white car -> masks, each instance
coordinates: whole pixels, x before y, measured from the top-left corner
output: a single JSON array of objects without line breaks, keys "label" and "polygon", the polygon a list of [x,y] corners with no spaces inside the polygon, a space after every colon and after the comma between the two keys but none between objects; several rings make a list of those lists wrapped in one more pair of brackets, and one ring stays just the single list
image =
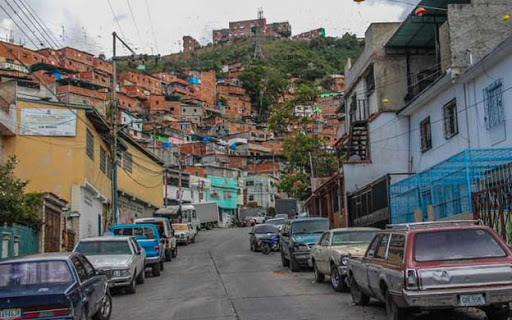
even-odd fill
[{"label": "white car", "polygon": [[195,238],[197,234],[197,232],[192,226],[190,223],[175,223],[177,224],[172,224],[172,227],[174,231],[177,242],[182,244],[187,245],[192,242],[195,242]]},{"label": "white car", "polygon": [[133,237],[123,236],[108,236],[104,237],[97,237],[82,239],[75,248],[73,252],[79,252],[86,256],[88,260],[92,263],[95,269],[100,270],[105,274],[109,282],[109,287],[123,287],[127,293],[132,294],[136,292],[136,284],[142,284],[145,280],[145,252]]},{"label": "white car", "polygon": [[257,216],[252,216],[245,219],[250,222],[253,219],[256,224],[261,224],[265,223],[265,216],[261,215],[255,215]]}]

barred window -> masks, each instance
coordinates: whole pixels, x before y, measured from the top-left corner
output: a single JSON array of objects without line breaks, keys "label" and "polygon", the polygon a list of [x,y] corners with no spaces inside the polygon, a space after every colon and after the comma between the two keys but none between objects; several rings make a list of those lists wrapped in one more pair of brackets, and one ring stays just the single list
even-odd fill
[{"label": "barred window", "polygon": [[485,114],[486,128],[490,129],[503,122],[504,120],[503,95],[502,84],[502,80],[498,80],[492,84],[484,89],[484,98]]},{"label": "barred window", "polygon": [[124,152],[123,157],[123,167],[127,172],[131,173],[132,171],[132,155],[127,152]]},{"label": "barred window", "polygon": [[111,157],[107,155],[106,159],[107,164],[107,168],[106,173],[108,178],[111,179],[112,179],[112,167],[113,169],[112,163],[112,159]]},{"label": "barred window", "polygon": [[421,151],[424,152],[430,150],[432,147],[431,126],[430,117],[425,118],[420,124],[421,144]]},{"label": "barred window", "polygon": [[94,137],[92,133],[89,129],[87,129],[86,134],[86,153],[88,157],[92,160],[94,160]]},{"label": "barred window", "polygon": [[456,99],[455,99],[444,105],[443,110],[444,120],[445,138],[448,139],[458,134],[458,127],[457,108]]},{"label": "barred window", "polygon": [[106,173],[106,152],[104,148],[102,146],[100,149],[100,170],[104,173]]}]

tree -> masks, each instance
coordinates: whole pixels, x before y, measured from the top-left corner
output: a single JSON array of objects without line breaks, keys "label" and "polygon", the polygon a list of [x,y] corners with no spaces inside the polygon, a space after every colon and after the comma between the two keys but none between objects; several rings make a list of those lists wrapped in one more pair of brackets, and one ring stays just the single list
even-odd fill
[{"label": "tree", "polygon": [[14,176],[14,170],[18,162],[15,157],[10,157],[5,164],[0,164],[0,225],[18,223],[32,228],[38,230],[41,226],[41,220],[39,216],[39,211],[42,205],[42,195],[33,193],[25,195],[24,191],[29,181],[18,179]]}]

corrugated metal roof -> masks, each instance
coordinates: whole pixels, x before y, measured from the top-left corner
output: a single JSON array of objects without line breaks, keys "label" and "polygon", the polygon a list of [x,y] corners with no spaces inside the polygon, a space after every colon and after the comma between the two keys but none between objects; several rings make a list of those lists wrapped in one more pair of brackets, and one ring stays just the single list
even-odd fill
[{"label": "corrugated metal roof", "polygon": [[[470,0],[422,0],[411,12],[387,43],[385,47],[405,47],[428,48],[435,48],[435,43],[436,31],[440,25],[444,23],[447,19],[447,4],[459,4],[470,3]],[[426,14],[420,17],[415,15],[415,9],[421,7],[426,8]]]}]

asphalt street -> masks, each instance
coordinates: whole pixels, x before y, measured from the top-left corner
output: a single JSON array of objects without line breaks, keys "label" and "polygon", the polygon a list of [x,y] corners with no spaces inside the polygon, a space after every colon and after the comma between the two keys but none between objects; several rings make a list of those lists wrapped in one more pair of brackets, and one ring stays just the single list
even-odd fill
[{"label": "asphalt street", "polygon": [[[136,294],[130,295],[120,293],[114,295],[112,320],[139,319],[162,319],[185,320],[208,319],[262,320],[267,319],[297,320],[308,319],[333,319],[376,320],[385,319],[384,305],[372,300],[370,306],[358,307],[352,304],[349,293],[335,293],[328,282],[320,284],[313,282],[313,274],[309,271],[294,273],[282,267],[278,251],[267,256],[249,251],[248,228],[235,228],[233,229],[217,229],[200,232],[195,243],[180,247],[179,257],[167,263],[161,277],[155,278],[147,277],[145,284],[138,286]],[[412,317],[416,320],[437,319],[455,319],[459,320],[483,319],[482,315],[474,312],[466,312],[453,315],[435,314]]]}]

